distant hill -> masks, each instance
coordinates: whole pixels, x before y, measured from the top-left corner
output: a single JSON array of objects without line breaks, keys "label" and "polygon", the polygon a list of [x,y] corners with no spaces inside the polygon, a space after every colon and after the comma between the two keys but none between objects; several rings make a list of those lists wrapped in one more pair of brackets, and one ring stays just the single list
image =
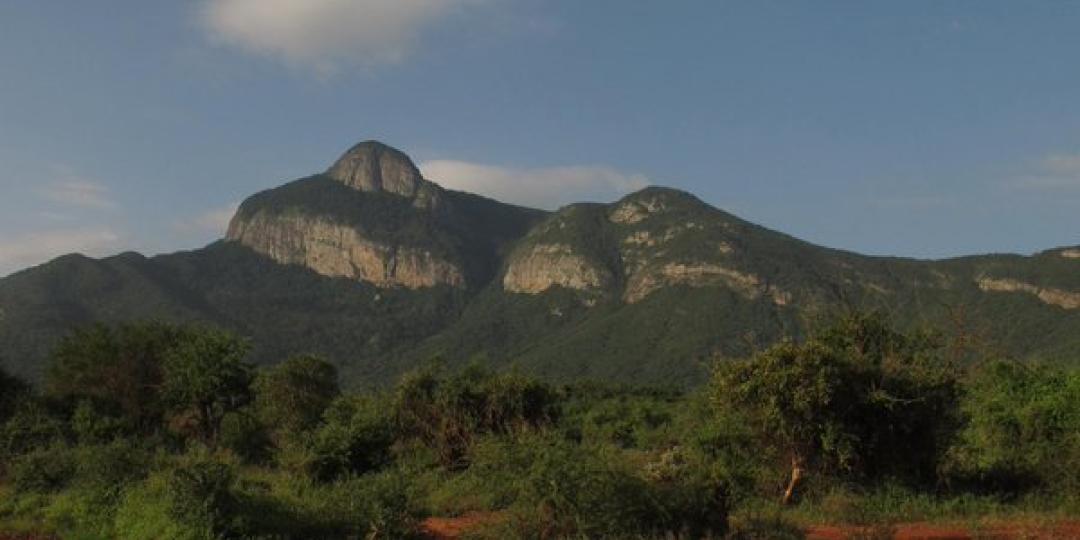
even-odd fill
[{"label": "distant hill", "polygon": [[887,308],[904,325],[927,323],[963,328],[996,353],[1061,361],[1080,360],[1080,248],[1060,248],[1032,256],[990,255],[935,261],[874,257],[820,247],[736,218],[680,191],[652,186],[610,204],[573,204],[553,213],[510,205],[475,195],[445,189],[422,176],[406,154],[371,140],[354,146],[326,171],[255,195],[241,205],[224,239],[199,250],[147,258],[132,252],[98,260],[71,254],[0,280],[0,356],[12,372],[38,380],[49,351],[62,335],[83,324],[153,318],[172,321],[204,321],[228,327],[254,340],[256,361],[270,363],[296,352],[316,352],[334,361],[353,385],[382,384],[406,369],[439,356],[451,364],[479,358],[561,379],[587,377],[631,382],[688,383],[699,381],[714,356],[737,356],[785,336],[799,336],[823,317],[846,308]]}]

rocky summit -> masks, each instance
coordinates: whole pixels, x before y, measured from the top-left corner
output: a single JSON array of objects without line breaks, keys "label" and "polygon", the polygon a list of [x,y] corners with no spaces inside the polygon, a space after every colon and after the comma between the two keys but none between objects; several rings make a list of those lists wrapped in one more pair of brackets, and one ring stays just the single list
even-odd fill
[{"label": "rocky summit", "polygon": [[1031,256],[991,255],[932,261],[867,256],[817,246],[743,220],[682,191],[652,186],[608,204],[583,203],[548,212],[503,203],[478,195],[445,189],[423,175],[406,154],[376,141],[355,144],[324,171],[251,196],[238,209],[223,240],[198,250],[147,258],[132,252],[97,260],[73,255],[0,279],[0,343],[10,355],[8,369],[36,380],[59,337],[85,324],[152,318],[174,321],[208,321],[250,336],[259,362],[275,362],[295,352],[317,353],[337,363],[348,380],[358,384],[380,383],[434,357],[453,364],[479,358],[496,365],[509,364],[555,379],[588,377],[637,382],[694,384],[701,381],[714,359],[739,356],[782,337],[798,337],[831,313],[851,309],[887,308],[903,327],[931,323],[963,330],[966,339],[1000,355],[1064,359],[1080,345],[1080,247],[1061,247]]}]

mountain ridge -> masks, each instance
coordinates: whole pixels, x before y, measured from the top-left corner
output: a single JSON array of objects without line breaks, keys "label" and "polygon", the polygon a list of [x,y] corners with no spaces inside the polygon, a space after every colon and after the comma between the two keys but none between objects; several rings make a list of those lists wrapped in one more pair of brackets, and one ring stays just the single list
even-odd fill
[{"label": "mountain ridge", "polygon": [[844,309],[888,309],[905,325],[951,322],[959,311],[994,342],[1000,354],[1066,360],[1080,343],[1080,247],[1062,246],[1031,255],[989,254],[935,260],[872,256],[817,245],[739,218],[681,190],[653,185],[609,203],[575,203],[551,212],[502,203],[490,198],[444,188],[423,176],[405,153],[370,140],[351,147],[325,171],[252,195],[239,206],[224,239],[197,250],[147,257],[129,252],[96,260],[72,254],[0,279],[0,346],[12,371],[36,381],[53,343],[80,325],[147,318],[219,324],[252,338],[258,363],[273,363],[300,351],[329,356],[354,384],[385,382],[404,370],[437,356],[454,363],[481,357],[496,365],[514,364],[553,378],[597,377],[638,382],[696,383],[716,356],[738,356],[780,337],[803,335],[821,314]]}]

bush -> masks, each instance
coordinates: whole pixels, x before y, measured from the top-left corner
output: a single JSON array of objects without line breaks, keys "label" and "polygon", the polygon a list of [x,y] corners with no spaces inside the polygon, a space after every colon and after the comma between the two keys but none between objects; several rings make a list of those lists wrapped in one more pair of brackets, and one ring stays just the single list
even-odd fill
[{"label": "bush", "polygon": [[271,445],[265,429],[261,423],[247,410],[227,412],[221,419],[219,438],[219,443],[221,447],[229,450],[247,463],[262,463],[269,458]]},{"label": "bush", "polygon": [[1080,372],[1002,362],[995,362],[982,369],[967,386],[961,409],[967,421],[960,434],[957,443],[950,451],[946,469],[953,481],[983,490],[1018,494],[1033,488],[1073,497],[1080,492]]},{"label": "bush", "polygon": [[[717,483],[683,474],[664,480],[648,481],[613,450],[591,449],[549,437],[532,436],[522,438],[505,452],[510,475],[518,467],[511,521],[501,525],[505,533],[521,537],[622,537],[642,535],[684,534],[688,537],[704,537],[711,534],[722,535],[727,527],[727,503],[725,490]],[[478,463],[473,465],[497,470],[506,468]]]},{"label": "bush", "polygon": [[319,481],[330,481],[348,474],[361,474],[377,470],[391,461],[390,451],[395,439],[395,427],[384,400],[369,396],[352,396],[338,399],[326,411],[324,425],[314,433],[311,448],[312,458],[308,466],[309,473]]},{"label": "bush", "polygon": [[62,446],[54,446],[49,448],[36,450],[15,459],[12,464],[10,473],[13,486],[18,493],[46,493],[58,491],[69,484],[76,471],[76,461],[70,449]]},{"label": "bush", "polygon": [[236,474],[229,464],[212,461],[197,461],[193,463],[182,465],[171,471],[167,492],[170,516],[180,523],[189,524],[196,530],[204,531],[211,537],[225,536],[242,528],[240,521],[240,504],[233,490]]},{"label": "bush", "polygon": [[29,395],[29,388],[27,384],[21,380],[8,374],[3,367],[3,359],[0,357],[0,424],[3,424],[15,411],[19,403]]},{"label": "bush", "polygon": [[279,434],[294,434],[314,428],[319,422],[325,410],[340,393],[338,385],[336,367],[321,359],[313,356],[294,356],[276,366],[267,369],[258,374],[254,384],[255,404],[259,417],[265,425],[272,426]]},{"label": "bush", "polygon": [[22,402],[15,413],[0,429],[0,458],[17,456],[38,449],[45,448],[65,442],[65,434],[64,423],[49,411],[44,404],[34,399]]},{"label": "bush", "polygon": [[395,409],[404,428],[435,450],[443,466],[449,469],[460,469],[467,466],[467,450],[475,437],[485,434],[502,434],[523,433],[549,425],[558,417],[557,396],[549,386],[538,381],[514,374],[497,375],[474,364],[449,378],[433,368],[406,374],[398,385]]}]

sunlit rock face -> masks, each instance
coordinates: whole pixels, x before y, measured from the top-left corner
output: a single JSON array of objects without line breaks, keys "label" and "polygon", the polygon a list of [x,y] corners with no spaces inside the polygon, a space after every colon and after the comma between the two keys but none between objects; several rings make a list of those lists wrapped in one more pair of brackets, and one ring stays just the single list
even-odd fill
[{"label": "sunlit rock face", "polygon": [[380,287],[403,287],[414,289],[443,285],[461,287],[465,285],[462,268],[435,255],[430,251],[412,247],[387,245],[369,240],[358,230],[321,218],[301,214],[285,215],[258,214],[250,219],[235,220],[228,231],[228,238],[239,242],[283,264],[299,264],[328,277],[341,277],[366,281]]},{"label": "sunlit rock face", "polygon": [[[443,285],[465,287],[464,272],[460,265],[423,247],[376,239],[359,227],[332,216],[322,215],[300,202],[293,208],[249,208],[246,201],[230,223],[226,239],[238,242],[280,263],[302,265],[322,275],[362,280],[380,287],[405,287],[413,289]],[[380,142],[368,141],[353,146],[329,168],[324,176],[360,192],[388,194],[403,198],[419,221],[435,215],[442,198],[439,186],[422,178],[418,169],[407,155]]]},{"label": "sunlit rock face", "polygon": [[612,279],[609,271],[589,261],[586,257],[574,252],[568,244],[537,244],[516,254],[512,258],[503,280],[503,288],[509,292],[535,294],[556,286],[578,290],[590,290],[604,288]]},{"label": "sunlit rock face", "polygon": [[1002,292],[1023,293],[1033,295],[1044,303],[1069,310],[1080,309],[1080,293],[1053,288],[1043,287],[1013,279],[997,279],[986,277],[980,277],[976,282],[980,289],[987,292]]}]

